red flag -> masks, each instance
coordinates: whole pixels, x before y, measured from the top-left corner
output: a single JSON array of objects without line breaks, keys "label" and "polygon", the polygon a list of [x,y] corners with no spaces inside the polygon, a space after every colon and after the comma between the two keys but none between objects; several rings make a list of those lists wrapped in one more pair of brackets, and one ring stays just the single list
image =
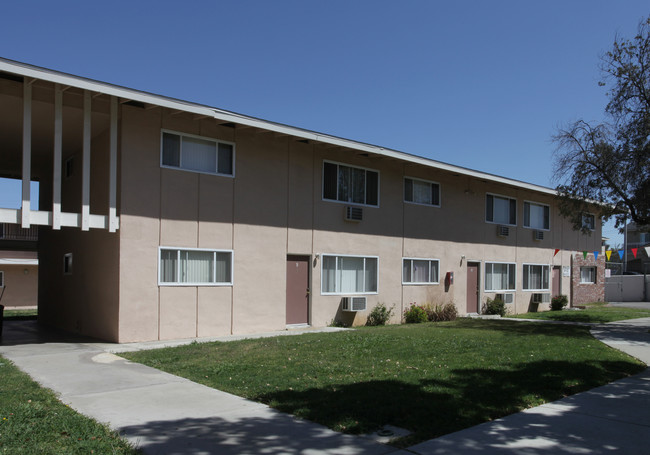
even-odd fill
[{"label": "red flag", "polygon": [[633,254],[634,258],[638,257],[637,256],[637,252],[638,248],[632,248],[631,250]]},{"label": "red flag", "polygon": [[555,249],[555,251],[553,257],[555,257],[558,253],[560,250],[561,249]]}]

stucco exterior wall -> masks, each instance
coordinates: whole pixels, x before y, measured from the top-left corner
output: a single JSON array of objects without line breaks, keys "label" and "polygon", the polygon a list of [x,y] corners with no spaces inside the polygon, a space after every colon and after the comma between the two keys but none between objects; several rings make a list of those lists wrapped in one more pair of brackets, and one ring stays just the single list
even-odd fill
[{"label": "stucco exterior wall", "polygon": [[20,265],[0,264],[0,272],[3,276],[2,281],[3,286],[0,289],[2,296],[0,303],[7,309],[19,309],[29,307],[36,307],[38,299],[38,265]]},{"label": "stucco exterior wall", "polygon": [[[337,148],[332,148],[250,128],[231,128],[158,109],[146,110],[123,105],[121,120],[120,202],[121,206],[119,289],[119,342],[247,333],[284,329],[286,325],[286,263],[288,255],[303,255],[310,259],[309,324],[322,327],[336,320],[349,324],[364,324],[369,311],[379,302],[395,308],[393,322],[398,322],[409,303],[455,303],[461,315],[467,312],[467,262],[480,263],[480,305],[496,294],[484,291],[483,282],[486,262],[516,263],[517,285],[509,312],[525,312],[530,308],[533,291],[523,291],[523,263],[570,267],[572,250],[599,248],[600,225],[592,238],[576,232],[552,209],[550,230],[545,231],[543,240],[533,240],[533,230],[523,227],[523,202],[529,201],[553,205],[552,197],[527,190],[490,184],[471,178]],[[171,286],[158,284],[158,251],[160,247],[207,248],[234,251],[233,286]],[[236,143],[234,177],[198,173],[160,167],[161,129],[197,135]],[[367,312],[341,312],[341,295],[324,295],[321,288],[322,255],[354,255],[378,258],[378,293],[367,293]],[[362,222],[344,221],[343,213],[348,204],[323,200],[322,189],[323,160],[375,170],[380,174],[379,207],[364,206]],[[501,194],[517,199],[517,226],[511,226],[509,237],[496,236],[496,225],[485,221],[485,193]],[[402,285],[402,259],[406,257],[439,259],[439,284],[426,285]],[[442,191],[440,208],[403,202],[404,176],[439,182]],[[568,294],[572,278],[561,276],[561,291]],[[453,283],[445,282],[447,272],[453,273]]]}]

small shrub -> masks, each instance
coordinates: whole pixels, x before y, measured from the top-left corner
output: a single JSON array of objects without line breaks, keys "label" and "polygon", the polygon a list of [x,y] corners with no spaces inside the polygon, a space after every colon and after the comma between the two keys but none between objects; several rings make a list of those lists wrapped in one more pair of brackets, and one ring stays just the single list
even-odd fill
[{"label": "small shrub", "polygon": [[488,298],[485,305],[485,309],[484,313],[490,315],[499,315],[503,317],[506,313],[506,309],[505,304],[503,300],[498,298],[493,300],[493,299]]},{"label": "small shrub", "polygon": [[550,308],[553,311],[559,311],[563,309],[568,303],[568,297],[565,295],[557,295],[559,296],[555,296],[551,299],[551,303]]},{"label": "small shrub", "polygon": [[404,313],[404,319],[406,323],[419,323],[428,321],[428,317],[427,313],[423,307],[412,304]]},{"label": "small shrub", "polygon": [[378,303],[373,309],[370,313],[367,319],[366,326],[374,326],[385,325],[389,320],[392,314],[394,309],[394,305],[388,308],[382,303]]},{"label": "small shrub", "polygon": [[425,308],[429,321],[435,322],[448,321],[452,321],[456,319],[458,315],[457,307],[452,303],[450,302],[440,305],[441,304],[429,305]]},{"label": "small shrub", "polygon": [[345,328],[348,326],[343,322],[335,319],[332,319],[329,324],[328,327]]}]

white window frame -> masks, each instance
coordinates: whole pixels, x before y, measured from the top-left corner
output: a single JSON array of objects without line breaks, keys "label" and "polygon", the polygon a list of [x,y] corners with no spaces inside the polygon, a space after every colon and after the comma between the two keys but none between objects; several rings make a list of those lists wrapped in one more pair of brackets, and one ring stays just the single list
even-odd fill
[{"label": "white window frame", "polygon": [[[524,200],[523,209],[523,227],[525,228],[543,231],[550,231],[551,221],[551,210],[550,205],[533,201]],[[526,207],[527,203],[529,206],[533,205],[548,208],[549,214],[549,218],[548,222],[549,222],[548,228],[544,227],[540,228],[531,226],[526,224]],[[530,215],[529,218],[530,221]]]},{"label": "white window frame", "polygon": [[[321,195],[322,201],[337,203],[342,204],[378,208],[380,207],[380,178],[381,180],[380,170],[369,168],[328,160],[323,160],[321,178],[322,182]],[[338,181],[339,177],[338,170],[338,166],[343,166],[354,169],[358,169],[377,173],[377,205],[348,201],[342,201],[338,200],[338,188],[339,186]],[[325,197],[325,163],[333,164],[337,166],[337,199],[330,199]],[[364,187],[364,200],[367,200],[367,195]]]},{"label": "white window frame", "polygon": [[[522,290],[526,292],[546,292],[550,291],[551,281],[552,280],[551,273],[551,265],[547,264],[524,263],[522,266]],[[531,288],[526,288],[524,283],[524,279],[526,275],[526,267],[546,267],[548,270],[548,288],[541,288],[537,289]],[[528,281],[530,284],[530,277]],[[529,270],[529,276],[530,274],[530,268]]]},{"label": "white window frame", "polygon": [[[518,203],[517,199],[509,196],[493,193],[486,192],[485,203],[485,216],[484,218],[486,223],[501,225],[512,226],[517,226],[517,215],[518,217],[517,208]],[[506,223],[488,220],[487,203],[487,196],[491,196],[494,198],[506,199],[510,201],[515,201],[515,215],[514,213],[515,222],[514,224],[510,223],[511,222]],[[510,212],[508,218],[511,219]],[[493,205],[493,214],[494,212],[494,203]],[[509,203],[509,209],[510,207],[510,202]]]},{"label": "white window frame", "polygon": [[[596,218],[594,214],[590,213],[586,213],[582,214],[582,222],[581,224],[583,228],[587,228],[591,231],[595,231],[596,225]],[[593,220],[592,225],[593,226],[589,226],[589,225],[585,223],[585,218]]]},{"label": "white window frame", "polygon": [[[409,176],[405,176],[403,180],[404,184],[403,198],[405,203],[430,207],[434,207],[439,208],[441,207],[441,186],[439,182],[431,181],[419,178]],[[409,180],[416,181],[428,184],[432,186],[435,185],[438,187],[438,204],[430,203],[432,204],[423,203],[412,201],[407,201],[405,192],[406,186],[406,182],[407,178]]]},{"label": "white window frame", "polygon": [[63,274],[66,275],[72,275],[73,273],[73,254],[71,253],[65,253],[63,257]]},{"label": "white window frame", "polygon": [[[516,291],[517,285],[517,264],[513,262],[488,261],[487,261],[484,264],[484,282],[485,292],[490,292],[503,293]],[[510,289],[487,289],[488,279],[487,281],[488,267],[494,264],[505,264],[509,266],[514,266],[512,268],[514,271],[514,288]],[[510,282],[509,278],[507,281]]]},{"label": "white window frame", "polygon": [[[235,177],[235,168],[236,146],[234,142],[227,141],[214,138],[179,132],[173,130],[161,129],[160,140],[160,164],[161,168],[171,169],[202,174],[223,176],[233,178]],[[216,156],[216,168],[215,172],[211,172],[185,168],[182,165],[183,156],[182,149],[182,138],[184,137],[192,138],[215,143]],[[181,144],[180,158],[180,166],[174,166],[163,164],[164,133],[180,136]],[[224,144],[232,146],[232,174],[220,173],[218,171],[218,144]]]},{"label": "white window frame", "polygon": [[[234,250],[224,249],[191,248],[185,247],[160,246],[158,248],[158,286],[172,286],[177,287],[181,286],[185,287],[190,286],[195,287],[199,286],[204,287],[209,287],[232,286],[234,281]],[[211,252],[215,254],[214,258],[216,263],[216,253],[230,253],[230,282],[216,282],[216,266],[214,267],[213,274],[213,278],[215,281],[206,283],[204,282],[199,283],[181,282],[163,282],[161,278],[162,273],[161,258],[162,251],[177,251],[177,267],[176,274],[177,278],[180,277],[180,272],[181,262],[179,256],[182,251],[192,251]]]},{"label": "white window frame", "polygon": [[[580,269],[580,284],[596,284],[597,282],[597,267],[593,266],[581,266]],[[593,270],[593,281],[583,281],[582,270],[584,269],[589,269]]]},{"label": "white window frame", "polygon": [[[321,295],[377,295],[379,291],[379,257],[370,255],[357,255],[335,254],[326,253],[320,254],[321,262]],[[324,281],[323,276],[324,270],[323,263],[325,257],[333,257],[337,258],[336,262],[335,279],[335,289],[340,289],[340,285],[338,273],[338,265],[339,263],[338,258],[364,258],[364,283],[365,285],[366,259],[376,259],[376,273],[377,291],[351,292],[340,292],[342,291],[328,292],[323,290]]]},{"label": "white window frame", "polygon": [[[440,275],[440,263],[439,259],[431,258],[404,257],[402,263],[402,271],[401,269],[402,277],[402,285],[439,285]],[[404,274],[403,270],[405,261],[411,261],[411,267],[410,265],[411,273],[411,277],[414,277],[413,270],[413,261],[428,261],[430,269],[430,276],[432,268],[431,267],[432,263],[437,263],[437,280],[435,281],[420,282],[410,281],[404,281]]]}]

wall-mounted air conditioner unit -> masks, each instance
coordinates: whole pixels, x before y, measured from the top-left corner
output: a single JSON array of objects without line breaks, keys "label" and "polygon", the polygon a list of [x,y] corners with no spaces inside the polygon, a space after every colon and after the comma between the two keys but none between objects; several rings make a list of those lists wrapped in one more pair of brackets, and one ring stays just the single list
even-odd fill
[{"label": "wall-mounted air conditioner unit", "polygon": [[497,236],[502,237],[508,237],[509,235],[509,226],[499,225],[497,227]]},{"label": "wall-mounted air conditioner unit", "polygon": [[532,295],[532,302],[535,303],[550,303],[551,297],[550,293],[535,293],[533,294]]},{"label": "wall-mounted air conditioner unit", "polygon": [[505,293],[501,294],[496,294],[496,298],[501,300],[505,303],[508,304],[512,304],[514,301],[514,294],[512,293]]},{"label": "wall-mounted air conditioner unit", "polygon": [[346,206],[345,208],[344,215],[344,219],[347,221],[352,221],[357,222],[362,221],[363,217],[363,209],[359,207]]},{"label": "wall-mounted air conditioner unit", "polygon": [[365,311],[366,309],[366,297],[342,297],[342,310],[350,312]]},{"label": "wall-mounted air conditioner unit", "polygon": [[533,239],[537,241],[540,241],[544,239],[544,232],[539,230],[534,230],[533,233]]}]

